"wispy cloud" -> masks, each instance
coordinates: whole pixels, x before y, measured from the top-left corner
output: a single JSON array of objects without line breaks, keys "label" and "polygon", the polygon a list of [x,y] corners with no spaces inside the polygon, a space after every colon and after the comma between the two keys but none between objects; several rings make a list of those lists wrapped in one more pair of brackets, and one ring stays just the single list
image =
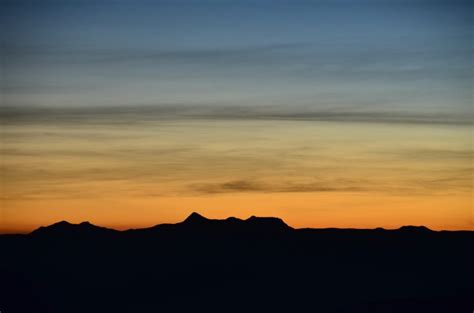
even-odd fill
[{"label": "wispy cloud", "polygon": [[193,184],[189,186],[190,190],[194,192],[206,194],[225,193],[256,192],[266,192],[270,193],[279,192],[283,193],[288,192],[294,193],[295,192],[350,192],[361,191],[365,190],[362,186],[358,186],[354,183],[336,181],[330,182],[306,182],[302,183],[294,182],[267,183],[259,181],[245,180],[237,180],[220,183],[215,183]]},{"label": "wispy cloud", "polygon": [[464,149],[435,149],[437,148],[429,149],[420,149],[422,148],[414,149],[402,149],[395,151],[386,151],[382,153],[386,156],[392,156],[398,158],[408,159],[413,160],[427,160],[431,161],[436,160],[446,161],[447,160],[451,160],[455,162],[464,161],[474,160],[474,150],[466,146]]},{"label": "wispy cloud", "polygon": [[207,119],[265,120],[316,121],[359,122],[430,124],[471,124],[472,118],[471,114],[458,114],[451,112],[428,112],[424,113],[404,112],[377,111],[365,110],[321,109],[299,106],[257,106],[243,105],[239,106],[231,105],[201,104],[170,104],[168,105],[104,106],[98,107],[57,107],[5,106],[0,109],[0,118],[3,122],[20,123],[24,122],[37,123],[48,122],[52,120],[59,123],[81,122],[90,123],[133,123],[151,121],[182,119],[194,119],[198,120]]},{"label": "wispy cloud", "polygon": [[225,47],[191,48],[158,48],[154,47],[142,48],[138,47],[132,48],[123,47],[119,49],[90,47],[85,46],[81,48],[74,47],[47,45],[24,45],[10,44],[5,46],[3,50],[4,56],[9,62],[15,63],[34,62],[38,63],[71,64],[85,65],[90,64],[102,66],[113,64],[136,63],[146,63],[153,62],[153,66],[164,64],[173,64],[188,65],[192,63],[218,64],[223,63],[231,65],[260,62],[271,63],[278,59],[286,59],[304,48],[310,47],[310,43],[300,42],[290,42],[286,43],[271,43],[256,45]]}]

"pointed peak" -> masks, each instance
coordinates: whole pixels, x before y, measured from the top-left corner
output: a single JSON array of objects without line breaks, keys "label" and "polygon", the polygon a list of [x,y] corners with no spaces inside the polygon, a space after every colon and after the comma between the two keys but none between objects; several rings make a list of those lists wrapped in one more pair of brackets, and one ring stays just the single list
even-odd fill
[{"label": "pointed peak", "polygon": [[183,221],[187,223],[192,222],[194,223],[195,222],[207,221],[208,219],[196,212],[194,212],[192,213]]}]

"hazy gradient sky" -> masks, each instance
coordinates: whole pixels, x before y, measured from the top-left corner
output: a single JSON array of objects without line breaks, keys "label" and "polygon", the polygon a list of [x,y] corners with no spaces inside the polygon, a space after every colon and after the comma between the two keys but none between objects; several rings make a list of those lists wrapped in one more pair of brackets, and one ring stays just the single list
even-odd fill
[{"label": "hazy gradient sky", "polygon": [[26,230],[62,219],[77,221],[87,220],[112,227],[135,227],[178,221],[194,210],[212,217],[263,215],[276,215],[297,227],[396,227],[406,224],[422,224],[439,229],[473,229],[472,171],[473,1],[209,1],[1,1],[1,170],[2,203],[0,231]]}]

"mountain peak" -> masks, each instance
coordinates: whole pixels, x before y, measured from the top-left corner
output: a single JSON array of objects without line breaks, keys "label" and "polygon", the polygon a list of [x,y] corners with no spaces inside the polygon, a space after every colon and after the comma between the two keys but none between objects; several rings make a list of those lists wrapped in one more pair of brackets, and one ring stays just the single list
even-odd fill
[{"label": "mountain peak", "polygon": [[247,223],[255,226],[269,228],[267,229],[280,230],[288,230],[293,228],[289,226],[282,220],[282,219],[274,217],[260,217],[252,216],[246,220]]},{"label": "mountain peak", "polygon": [[180,224],[184,226],[191,227],[191,229],[210,230],[214,231],[216,230],[220,231],[241,232],[263,233],[268,232],[278,232],[293,229],[285,223],[281,219],[273,217],[260,217],[252,216],[245,220],[234,217],[229,217],[225,219],[209,219],[195,212],[193,212]]},{"label": "mountain peak", "polygon": [[48,226],[38,228],[32,232],[32,234],[41,235],[55,234],[70,235],[85,234],[89,234],[97,232],[105,232],[116,231],[107,228],[94,225],[87,221],[82,222],[79,224],[73,224],[66,221],[62,221]]},{"label": "mountain peak", "polygon": [[184,221],[184,223],[200,223],[206,221],[208,221],[208,219],[196,212],[192,212]]},{"label": "mountain peak", "polygon": [[413,232],[431,232],[431,230],[425,226],[420,226],[406,225],[408,226],[403,226],[399,228],[400,231]]}]

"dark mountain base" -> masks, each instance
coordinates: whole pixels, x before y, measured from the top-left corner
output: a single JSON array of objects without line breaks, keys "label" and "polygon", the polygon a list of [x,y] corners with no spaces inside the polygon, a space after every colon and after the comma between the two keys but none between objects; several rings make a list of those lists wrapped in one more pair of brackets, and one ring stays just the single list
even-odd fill
[{"label": "dark mountain base", "polygon": [[40,229],[29,235],[0,235],[0,272],[1,278],[0,309],[1,313],[30,312],[272,312],[278,311],[295,312],[470,312],[474,309],[473,264],[474,232],[435,232],[422,227],[404,227],[398,230],[292,229],[277,218],[251,218],[245,221],[233,218],[221,221],[206,219],[194,213],[183,223],[122,232],[98,227],[85,223],[74,225],[64,222]]}]

